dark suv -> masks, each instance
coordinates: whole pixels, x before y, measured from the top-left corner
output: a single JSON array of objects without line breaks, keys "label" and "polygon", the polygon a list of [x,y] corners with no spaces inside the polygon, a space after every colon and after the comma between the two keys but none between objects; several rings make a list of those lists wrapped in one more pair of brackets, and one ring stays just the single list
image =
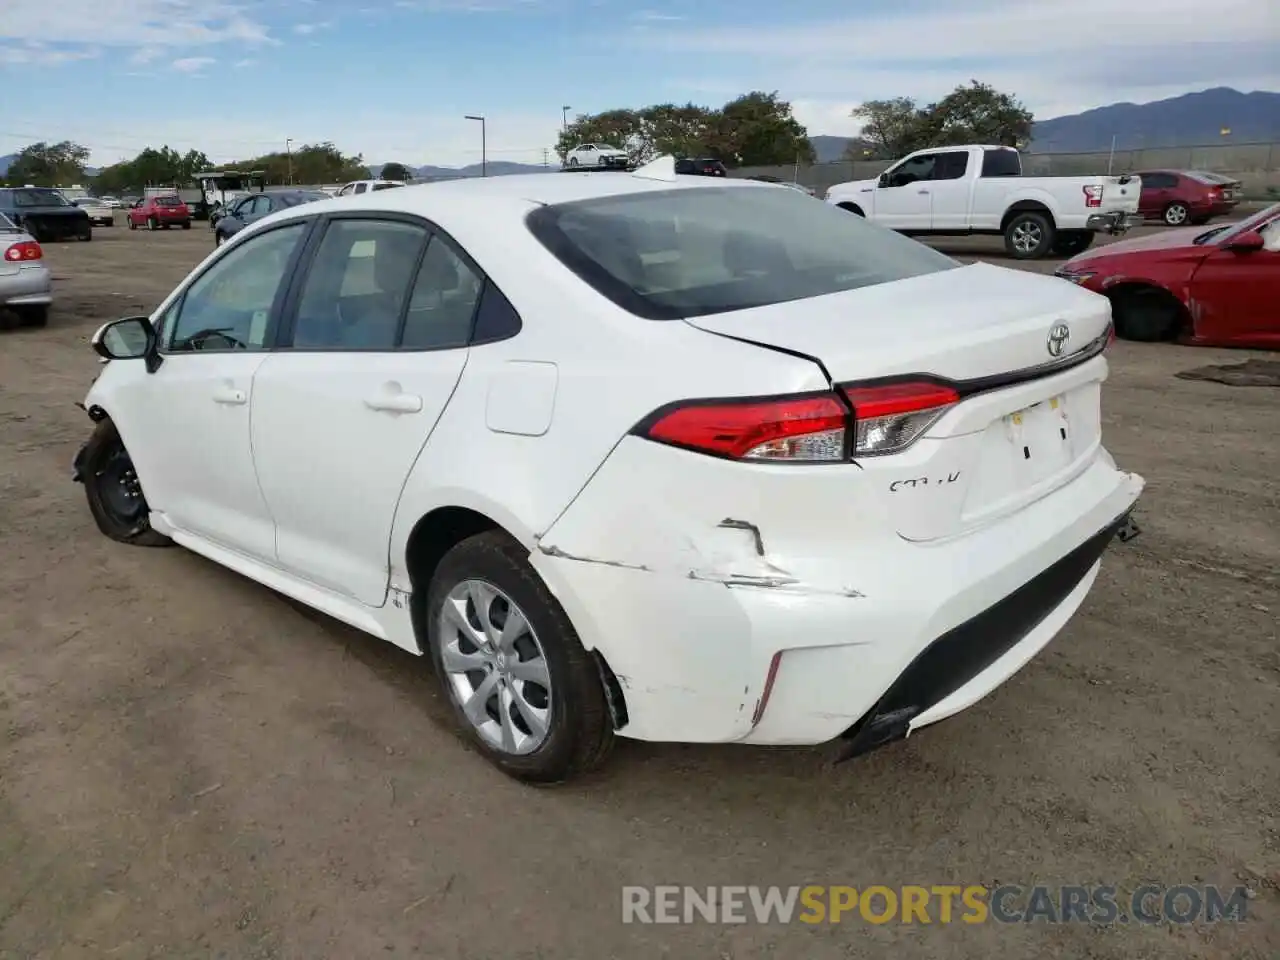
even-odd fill
[{"label": "dark suv", "polygon": [[681,158],[676,160],[675,169],[676,174],[718,177],[728,177],[728,172],[724,164],[718,160],[707,158]]},{"label": "dark suv", "polygon": [[70,203],[57,189],[42,187],[24,187],[20,188],[0,188],[0,212],[40,243],[73,238],[87,241],[92,239],[92,227],[87,211]]}]

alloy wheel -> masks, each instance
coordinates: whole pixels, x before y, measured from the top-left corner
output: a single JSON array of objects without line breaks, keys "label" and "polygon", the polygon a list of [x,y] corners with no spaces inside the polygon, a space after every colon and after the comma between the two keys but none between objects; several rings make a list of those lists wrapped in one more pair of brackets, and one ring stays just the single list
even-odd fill
[{"label": "alloy wheel", "polygon": [[1016,251],[1023,254],[1031,253],[1039,247],[1043,238],[1043,233],[1039,225],[1033,222],[1024,222],[1017,225],[1013,230],[1012,239],[1013,245]]},{"label": "alloy wheel", "polygon": [[460,710],[483,741],[495,750],[514,755],[526,755],[538,749],[549,736],[553,694],[550,673],[544,650],[529,619],[506,593],[487,581],[469,578],[456,585],[446,596],[439,617],[440,656],[449,691]]},{"label": "alloy wheel", "polygon": [[1165,222],[1171,225],[1180,225],[1186,221],[1188,216],[1188,209],[1180,204],[1173,204],[1165,211]]}]

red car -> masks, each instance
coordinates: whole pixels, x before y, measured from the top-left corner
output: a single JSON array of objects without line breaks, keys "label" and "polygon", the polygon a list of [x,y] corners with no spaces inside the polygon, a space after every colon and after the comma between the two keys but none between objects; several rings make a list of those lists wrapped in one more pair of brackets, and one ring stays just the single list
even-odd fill
[{"label": "red car", "polygon": [[192,215],[189,207],[178,196],[155,196],[139,200],[128,212],[128,225],[131,230],[144,226],[152,230],[174,226],[179,226],[184,229],[191,229]]},{"label": "red car", "polygon": [[1116,334],[1121,338],[1148,341],[1176,339],[1190,344],[1280,349],[1280,202],[1243,221],[1210,228],[1184,228],[1096,247],[1067,261],[1056,271],[1056,275],[1107,296],[1112,302]]},{"label": "red car", "polygon": [[1218,174],[1196,171],[1152,170],[1137,173],[1142,183],[1139,211],[1147,219],[1160,219],[1170,226],[1196,225],[1208,222],[1211,217],[1230,213],[1240,199],[1240,183]]}]

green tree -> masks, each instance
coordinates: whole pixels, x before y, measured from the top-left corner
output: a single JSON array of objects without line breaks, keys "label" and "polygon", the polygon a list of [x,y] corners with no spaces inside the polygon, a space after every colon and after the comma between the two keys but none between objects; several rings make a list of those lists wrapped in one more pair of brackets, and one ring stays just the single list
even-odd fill
[{"label": "green tree", "polygon": [[[900,97],[887,100],[872,100],[864,103],[852,111],[852,117],[862,121],[860,135],[865,147],[880,159],[890,159],[902,156],[928,145],[929,131],[924,113],[911,98]],[[859,155],[848,159],[864,159]]]},{"label": "green tree", "polygon": [[658,104],[639,109],[616,109],[593,115],[581,115],[561,133],[555,150],[562,161],[570,150],[583,143],[607,144],[627,151],[633,163],[642,164],[659,155],[716,157],[729,164],[755,165],[813,161],[814,153],[805,128],[793,117],[790,104],[779,99],[777,93],[751,92],[716,109],[691,104]]},{"label": "green tree", "polygon": [[983,143],[1019,146],[1029,141],[1034,117],[1013,95],[998,91],[989,85],[973,80],[967,85],[961,85],[937,102],[921,107],[909,98],[901,97],[888,100],[868,101],[853,111],[853,117],[863,121],[861,136],[882,159],[893,159],[924,148],[965,143]]},{"label": "green tree", "polygon": [[102,169],[94,180],[94,187],[100,195],[140,190],[148,186],[181,186],[191,183],[196,173],[209,169],[211,162],[203,152],[193,149],[184,154],[166,145],[158,149],[147,147],[131,160],[121,162]]},{"label": "green tree", "polygon": [[370,178],[371,174],[361,155],[346,156],[331,142],[305,145],[289,154],[285,152],[270,153],[232,164],[227,165],[228,169],[235,169],[243,171],[262,170],[267,184],[282,185],[291,182],[298,184],[330,184]]},{"label": "green tree", "polygon": [[812,163],[815,156],[806,128],[794,118],[790,103],[779,99],[777,92],[768,93],[755,91],[739,97],[723,106],[712,123],[708,146],[710,154],[725,163],[746,166],[773,165],[797,162]]},{"label": "green tree", "polygon": [[48,186],[68,185],[83,181],[85,177],[85,168],[89,155],[89,149],[70,140],[57,143],[40,142],[25,147],[10,165],[7,176],[9,183]]},{"label": "green tree", "polygon": [[959,86],[951,93],[926,109],[931,129],[943,144],[979,143],[1015,146],[1026,144],[1030,139],[1034,116],[1013,95],[997,91],[989,85],[973,79],[968,86]]},{"label": "green tree", "polygon": [[707,141],[718,112],[690,103],[681,106],[670,104],[655,105],[639,110],[641,150],[635,160],[645,162],[658,155],[695,156],[707,152]]}]

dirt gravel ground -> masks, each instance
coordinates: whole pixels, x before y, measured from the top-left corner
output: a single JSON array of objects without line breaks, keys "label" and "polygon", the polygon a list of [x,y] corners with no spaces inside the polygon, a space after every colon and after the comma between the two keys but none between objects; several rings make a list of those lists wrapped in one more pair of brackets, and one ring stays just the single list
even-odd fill
[{"label": "dirt gravel ground", "polygon": [[[68,466],[90,423],[76,407],[98,368],[85,340],[102,320],[151,309],[213,244],[200,224],[188,233],[98,229],[93,243],[49,246],[58,302],[47,330],[0,331],[0,908],[0,958],[375,958],[776,958],[802,960],[882,956],[921,958],[1275,958],[1280,952],[1280,392],[1176,379],[1185,368],[1248,358],[1248,353],[1117,343],[1105,403],[1106,441],[1120,463],[1147,476],[1139,540],[1112,548],[1088,602],[1063,634],[1015,679],[967,712],[906,742],[832,769],[822,750],[620,744],[608,768],[585,782],[554,790],[525,789],[495,772],[455,737],[423,661],[333,623],[188,552],[119,547],[98,535]],[[1246,884],[1251,892],[1245,923],[1175,925],[903,924],[636,926],[621,923],[621,887],[640,884],[1036,884]],[[946,248],[969,258],[995,245],[959,240]]]}]

